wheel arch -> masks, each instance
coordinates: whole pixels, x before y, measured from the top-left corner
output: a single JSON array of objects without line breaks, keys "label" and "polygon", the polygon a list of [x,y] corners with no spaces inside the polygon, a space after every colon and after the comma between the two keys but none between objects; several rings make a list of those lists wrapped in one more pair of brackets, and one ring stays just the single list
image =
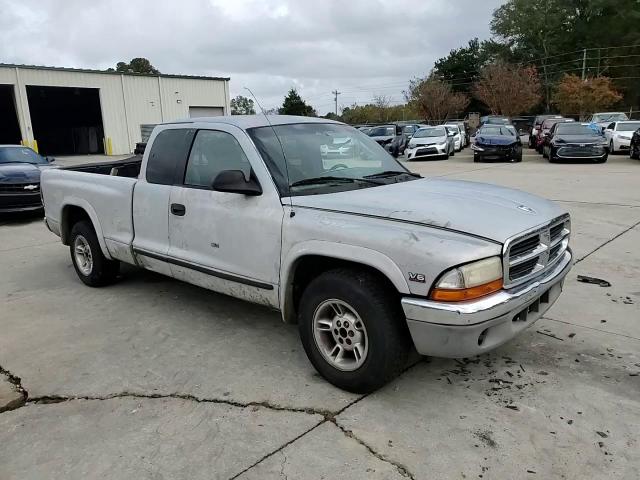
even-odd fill
[{"label": "wheel arch", "polygon": [[64,245],[69,245],[70,241],[71,231],[74,225],[78,222],[84,220],[88,220],[92,224],[103,254],[108,259],[112,258],[107,248],[104,238],[101,226],[95,211],[87,201],[79,198],[74,198],[67,201],[63,204],[61,212],[60,231],[61,240]]},{"label": "wheel arch", "polygon": [[285,323],[296,323],[298,305],[302,291],[310,281],[322,272],[336,268],[352,267],[365,269],[379,275],[382,281],[399,294],[409,294],[410,290],[404,275],[400,269],[390,258],[378,251],[358,246],[313,240],[299,244],[288,253],[284,259],[282,268],[280,290],[279,294],[282,317]]}]

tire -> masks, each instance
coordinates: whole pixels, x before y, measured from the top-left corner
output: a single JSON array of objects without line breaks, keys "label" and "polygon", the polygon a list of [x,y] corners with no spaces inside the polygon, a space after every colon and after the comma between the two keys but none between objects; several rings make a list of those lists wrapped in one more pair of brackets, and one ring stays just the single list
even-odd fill
[{"label": "tire", "polygon": [[549,158],[549,154],[548,156],[547,151],[543,146],[542,154],[543,158]]},{"label": "tire", "polygon": [[455,156],[456,151],[455,148],[455,146],[452,150],[451,148],[450,155],[451,157]]},{"label": "tire", "polygon": [[[92,225],[89,221],[83,220],[75,224],[72,228],[70,238],[70,253],[73,264],[77,274],[81,281],[87,285],[93,287],[99,287],[107,285],[114,282],[119,272],[119,262],[107,259],[103,254],[94,229]],[[83,264],[81,262],[83,257],[90,260]],[[85,253],[76,252],[78,248],[82,248]]]},{"label": "tire", "polygon": [[614,149],[614,145],[612,140],[610,141],[609,150],[609,154],[613,154],[612,155],[616,153]]},{"label": "tire", "polygon": [[[364,270],[354,269],[337,269],[323,273],[312,281],[303,292],[299,310],[299,331],[302,343],[308,358],[321,376],[337,387],[355,393],[367,393],[376,390],[397,376],[406,365],[411,346],[411,341],[399,301],[389,290],[382,285],[378,277]],[[342,341],[341,360],[343,369],[324,357],[340,346],[336,338]],[[358,361],[354,347],[346,347],[351,338],[364,338],[359,344],[362,355]],[[316,315],[322,316],[329,326],[326,330],[313,328],[317,319]],[[338,310],[342,310],[344,316],[339,316],[332,307],[336,302],[340,302]],[[362,335],[362,327],[367,335]]]},{"label": "tire", "polygon": [[637,148],[634,148],[633,146],[631,147],[630,148],[630,158],[633,159],[640,159],[640,153],[639,153]]}]

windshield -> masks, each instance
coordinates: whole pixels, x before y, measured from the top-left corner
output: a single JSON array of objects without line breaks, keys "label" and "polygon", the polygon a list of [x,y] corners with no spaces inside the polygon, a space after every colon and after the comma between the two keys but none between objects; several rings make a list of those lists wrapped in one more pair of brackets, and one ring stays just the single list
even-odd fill
[{"label": "windshield", "polygon": [[563,123],[556,126],[555,134],[560,135],[577,135],[598,136],[599,134],[593,130],[593,129],[586,125],[571,123]]},{"label": "windshield", "polygon": [[393,126],[387,126],[385,127],[374,127],[366,134],[370,136],[370,137],[383,136],[395,136],[395,127]]},{"label": "windshield", "polygon": [[445,130],[442,128],[423,128],[414,133],[414,138],[440,137],[446,136]]},{"label": "windshield", "polygon": [[640,122],[631,122],[629,123],[621,123],[617,125],[617,131],[634,131],[640,128]]},{"label": "windshield", "polygon": [[479,135],[494,135],[511,136],[515,136],[515,131],[510,129],[506,127],[498,126],[485,126],[480,129]]},{"label": "windshield", "polygon": [[41,156],[31,149],[26,147],[5,147],[0,149],[0,164],[5,163],[18,163],[41,164],[47,164],[48,162]]},{"label": "windshield", "polygon": [[600,123],[601,122],[609,122],[622,121],[629,120],[625,113],[603,113],[601,114],[597,114],[593,116],[592,121]]},{"label": "windshield", "polygon": [[[262,156],[282,196],[291,195],[307,195],[325,193],[370,187],[396,181],[415,178],[392,157],[375,141],[352,127],[339,124],[303,123],[254,128],[247,130]],[[328,148],[335,144],[337,138],[342,146],[340,149]]]}]

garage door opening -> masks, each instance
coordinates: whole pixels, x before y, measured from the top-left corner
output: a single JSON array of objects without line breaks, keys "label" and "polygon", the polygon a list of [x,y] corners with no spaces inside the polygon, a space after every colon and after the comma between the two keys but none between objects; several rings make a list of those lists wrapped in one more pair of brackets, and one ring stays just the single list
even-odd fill
[{"label": "garage door opening", "polygon": [[189,117],[191,118],[220,116],[224,115],[224,111],[223,107],[199,106],[189,106]]},{"label": "garage door opening", "polygon": [[20,144],[21,140],[21,135],[18,120],[13,85],[0,85],[0,144]]},{"label": "garage door opening", "polygon": [[56,87],[26,85],[26,89],[34,135],[38,143],[40,153],[48,155],[104,154],[102,115],[98,88]]}]

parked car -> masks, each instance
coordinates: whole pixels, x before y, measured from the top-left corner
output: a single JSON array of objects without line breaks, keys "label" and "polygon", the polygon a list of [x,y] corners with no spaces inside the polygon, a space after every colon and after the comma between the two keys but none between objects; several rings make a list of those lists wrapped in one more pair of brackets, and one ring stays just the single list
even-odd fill
[{"label": "parked car", "polygon": [[[116,280],[121,262],[152,270],[205,288],[281,310],[284,322],[297,322],[304,350],[317,371],[335,386],[354,392],[369,392],[386,383],[404,369],[412,346],[422,355],[461,358],[485,353],[512,339],[544,315],[561,293],[563,282],[572,264],[569,215],[564,207],[531,194],[499,186],[432,177],[425,179],[407,170],[368,137],[349,126],[319,118],[257,115],[201,118],[155,126],[136,176],[102,175],[69,169],[49,169],[42,174],[46,226],[68,246],[73,266],[82,283],[96,288]],[[325,169],[319,149],[326,137],[353,138],[355,156],[338,168]]]},{"label": "parked car", "polygon": [[493,160],[517,162],[522,162],[522,143],[519,136],[515,130],[507,125],[484,124],[479,130],[471,147],[474,153],[474,162],[478,162],[488,160]]},{"label": "parked car", "polygon": [[41,210],[43,208],[40,193],[40,179],[42,171],[53,166],[54,159],[50,157],[43,157],[30,148],[19,145],[0,145],[0,213],[24,212]]},{"label": "parked car", "polygon": [[610,154],[614,154],[620,151],[624,151],[629,150],[632,135],[634,131],[640,128],[640,121],[619,121],[610,123],[604,130],[604,135],[607,140]]},{"label": "parked car", "polygon": [[607,161],[607,142],[603,135],[597,133],[586,124],[582,124],[574,122],[560,122],[553,125],[549,133],[548,140],[545,146],[544,156],[549,159],[549,162],[555,162],[559,160],[592,160],[598,163],[603,163]]},{"label": "parked car", "polygon": [[367,134],[395,157],[403,154],[408,143],[408,139],[403,133],[401,127],[393,124],[371,127]]},{"label": "parked car", "polygon": [[467,124],[464,120],[455,120],[447,120],[444,124],[453,124],[457,125],[461,133],[462,147],[463,149],[470,144],[470,131]]},{"label": "parked car", "polygon": [[558,118],[554,117],[545,120],[542,122],[541,127],[536,140],[536,148],[537,152],[544,155],[544,148],[545,144],[548,140],[548,136],[551,129],[556,123],[569,122],[574,122],[575,120],[568,118]]},{"label": "parked car", "polygon": [[462,150],[462,134],[457,124],[446,124],[442,126],[444,126],[448,133],[453,139],[456,153]]},{"label": "parked car", "polygon": [[560,115],[539,115],[535,117],[532,129],[529,136],[529,148],[536,148],[537,137],[539,132],[541,128],[543,121],[549,118],[564,118]]},{"label": "parked car", "polygon": [[634,132],[631,139],[630,144],[629,154],[630,158],[635,159],[640,159],[640,128]]},{"label": "parked car", "polygon": [[441,158],[447,159],[450,156],[455,154],[455,149],[453,137],[448,135],[446,128],[442,126],[436,126],[432,127],[425,127],[418,130],[413,136],[409,143],[406,151],[407,155],[407,161],[420,159]]},{"label": "parked car", "polygon": [[626,114],[622,112],[602,112],[598,113],[594,113],[587,121],[588,123],[592,123],[597,125],[603,130],[609,125],[613,122],[629,120]]},{"label": "parked car", "polygon": [[418,124],[406,124],[401,126],[403,134],[407,137],[407,140],[410,140],[416,131],[423,127],[422,125]]}]

